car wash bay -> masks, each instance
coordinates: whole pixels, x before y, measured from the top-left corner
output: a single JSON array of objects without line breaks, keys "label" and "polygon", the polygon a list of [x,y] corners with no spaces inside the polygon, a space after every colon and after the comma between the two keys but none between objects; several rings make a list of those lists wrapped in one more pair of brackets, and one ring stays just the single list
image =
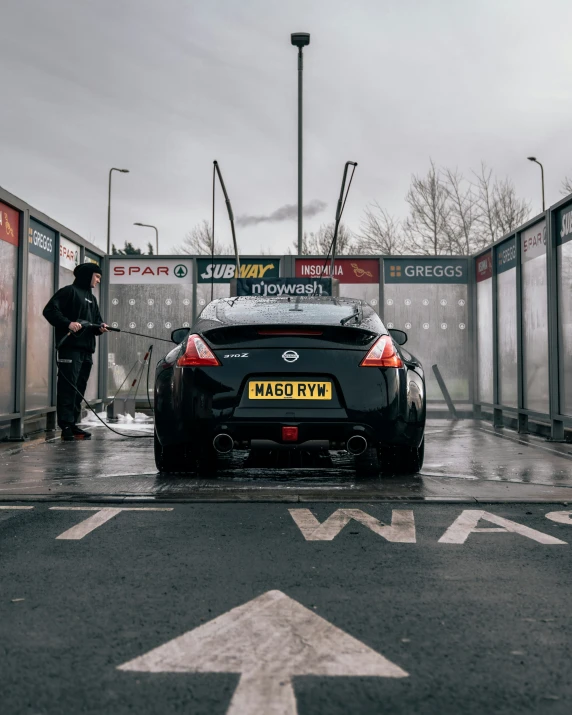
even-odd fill
[{"label": "car wash bay", "polygon": [[[572,328],[570,305],[570,203],[565,200],[475,257],[340,257],[335,263],[341,296],[362,298],[381,314],[387,326],[406,329],[409,348],[426,364],[430,413],[425,466],[419,475],[358,480],[344,452],[288,465],[249,463],[240,451],[224,461],[219,475],[162,477],[154,469],[150,423],[114,426],[143,439],[122,438],[91,422],[92,441],[63,444],[52,429],[55,399],[51,336],[37,316],[51,292],[68,281],[77,262],[96,259],[104,267],[101,300],[107,322],[160,338],[191,321],[212,297],[229,296],[234,259],[195,257],[104,257],[79,236],[5,192],[0,192],[4,221],[0,236],[1,332],[0,434],[27,441],[0,445],[0,677],[3,709],[9,713],[176,713],[459,713],[570,713],[571,703],[569,668],[571,651],[570,582],[572,447],[566,440],[571,423],[568,370]],[[107,402],[153,343],[156,356],[169,347],[161,341],[114,334],[102,341],[89,388],[89,399]],[[320,257],[243,257],[244,272],[262,280],[278,276],[311,278],[322,263]],[[442,393],[430,367],[437,364],[461,420],[449,420]],[[140,385],[138,410],[147,404],[147,385]]]}]

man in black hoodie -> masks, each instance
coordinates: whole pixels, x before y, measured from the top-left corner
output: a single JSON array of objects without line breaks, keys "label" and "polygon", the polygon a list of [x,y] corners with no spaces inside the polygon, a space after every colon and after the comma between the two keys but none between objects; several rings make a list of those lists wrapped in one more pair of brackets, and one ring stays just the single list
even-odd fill
[{"label": "man in black hoodie", "polygon": [[[66,441],[90,439],[91,434],[77,426],[81,412],[81,397],[85,392],[93,362],[92,358],[96,345],[95,336],[107,331],[107,326],[103,322],[96,299],[91,290],[101,281],[101,269],[97,264],[85,263],[77,266],[74,271],[75,280],[72,285],[66,286],[57,291],[44,308],[43,315],[55,329],[56,345],[66,338],[58,351],[57,410],[58,423],[62,431],[61,438]],[[93,328],[83,328],[79,320],[87,321],[101,327]]]}]

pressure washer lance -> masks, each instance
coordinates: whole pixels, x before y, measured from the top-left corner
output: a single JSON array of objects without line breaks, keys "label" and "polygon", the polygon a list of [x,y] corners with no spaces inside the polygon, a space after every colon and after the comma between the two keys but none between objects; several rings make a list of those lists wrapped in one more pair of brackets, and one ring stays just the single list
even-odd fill
[{"label": "pressure washer lance", "polygon": [[[171,340],[143,334],[136,332],[123,330],[117,327],[112,327],[108,325],[106,327],[109,332],[120,332],[127,334],[134,335],[160,341],[171,343]],[[82,326],[82,331],[86,329],[94,329],[99,330],[104,327],[105,324],[95,324],[81,319],[76,321]],[[68,338],[69,336],[78,334],[70,330],[59,342],[56,346],[56,350],[59,350],[63,344]]]}]

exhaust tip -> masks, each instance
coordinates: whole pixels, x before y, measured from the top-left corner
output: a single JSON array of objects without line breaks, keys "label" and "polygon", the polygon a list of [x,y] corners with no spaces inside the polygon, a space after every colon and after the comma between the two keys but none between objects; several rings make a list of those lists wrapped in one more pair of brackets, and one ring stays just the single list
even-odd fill
[{"label": "exhaust tip", "polygon": [[367,440],[363,436],[359,435],[352,435],[348,440],[346,446],[347,451],[353,455],[360,455],[366,450],[368,445]]},{"label": "exhaust tip", "polygon": [[215,436],[213,440],[213,446],[216,451],[220,454],[227,454],[233,451],[234,445],[234,441],[230,435],[222,433]]}]

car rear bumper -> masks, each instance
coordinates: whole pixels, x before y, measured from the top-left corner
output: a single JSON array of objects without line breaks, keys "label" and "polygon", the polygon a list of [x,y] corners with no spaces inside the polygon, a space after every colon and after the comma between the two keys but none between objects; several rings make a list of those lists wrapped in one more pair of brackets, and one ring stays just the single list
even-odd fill
[{"label": "car rear bumper", "polygon": [[[159,438],[162,444],[185,443],[196,448],[212,445],[215,437],[220,434],[227,434],[232,438],[235,448],[246,449],[315,449],[319,448],[334,449],[344,449],[349,438],[354,435],[362,435],[367,441],[369,446],[387,446],[395,444],[410,446],[418,446],[423,436],[424,427],[423,423],[409,423],[384,419],[379,415],[368,414],[359,419],[342,418],[332,415],[328,418],[312,419],[307,415],[303,420],[292,417],[287,418],[267,415],[266,419],[222,418],[214,420],[203,420],[188,424],[184,435],[162,434],[158,431]],[[282,439],[282,427],[293,426],[298,427],[298,439],[294,442]]]}]

